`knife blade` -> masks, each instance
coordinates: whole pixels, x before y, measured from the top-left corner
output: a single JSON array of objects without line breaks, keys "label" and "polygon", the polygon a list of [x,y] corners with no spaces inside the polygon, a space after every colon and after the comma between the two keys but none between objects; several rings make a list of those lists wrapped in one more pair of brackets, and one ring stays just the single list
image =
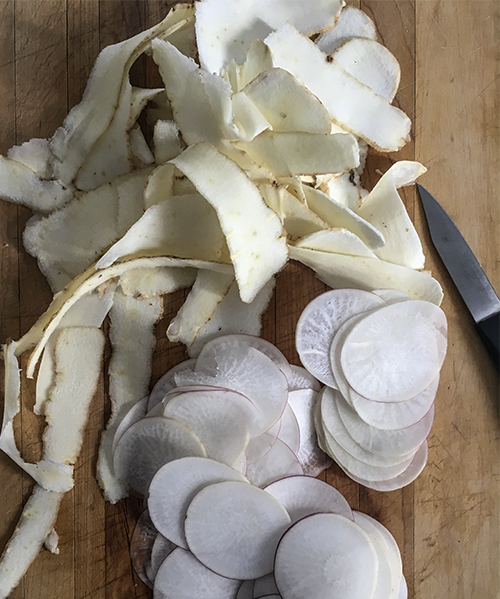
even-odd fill
[{"label": "knife blade", "polygon": [[417,183],[417,188],[424,210],[432,241],[445,266],[470,312],[475,322],[477,330],[497,369],[499,369],[500,319],[500,300],[474,254],[453,221],[439,203],[424,187]]}]

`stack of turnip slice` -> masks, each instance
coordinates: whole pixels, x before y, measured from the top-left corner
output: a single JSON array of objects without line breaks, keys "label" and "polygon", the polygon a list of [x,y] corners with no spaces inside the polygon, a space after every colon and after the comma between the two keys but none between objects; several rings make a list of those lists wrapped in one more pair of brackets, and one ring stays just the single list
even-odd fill
[{"label": "stack of turnip slice", "polygon": [[131,548],[134,567],[144,582],[154,589],[154,599],[238,599],[281,596],[285,599],[328,598],[341,591],[344,598],[395,599],[405,596],[406,586],[402,571],[401,555],[394,539],[387,529],[368,516],[351,510],[347,501],[338,491],[323,481],[303,475],[284,477],[261,489],[253,485],[238,471],[208,458],[189,457],[172,461],[158,470],[149,487],[148,508],[138,521]]},{"label": "stack of turnip slice", "polygon": [[304,366],[326,385],[315,408],[315,424],[320,445],[352,479],[370,488],[387,491],[403,487],[413,481],[424,468],[427,458],[427,442],[434,416],[434,399],[438,388],[439,374],[446,352],[447,326],[444,312],[434,304],[409,298],[394,290],[368,291],[343,289],[328,292],[318,297],[308,305],[299,319],[296,335],[297,348]]},{"label": "stack of turnip slice", "polygon": [[159,380],[149,397],[133,407],[117,430],[113,444],[115,475],[134,492],[144,496],[155,473],[164,464],[183,457],[207,457],[242,472],[255,485],[261,487],[281,477],[292,474],[307,474],[315,476],[330,465],[331,461],[318,446],[314,429],[313,416],[318,393],[318,382],[303,369],[291,366],[277,348],[263,339],[246,335],[226,335],[207,343],[196,360],[189,360],[174,367]]}]

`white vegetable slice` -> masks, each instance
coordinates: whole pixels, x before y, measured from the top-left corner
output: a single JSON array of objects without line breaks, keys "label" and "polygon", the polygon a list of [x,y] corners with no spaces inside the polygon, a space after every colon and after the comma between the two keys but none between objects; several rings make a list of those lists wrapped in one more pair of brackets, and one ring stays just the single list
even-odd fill
[{"label": "white vegetable slice", "polygon": [[343,323],[354,315],[386,305],[383,299],[367,291],[356,289],[336,289],[320,295],[310,302],[303,311],[297,323],[296,330],[296,348],[302,362],[309,372],[322,382],[336,389],[336,382],[330,364],[329,352],[333,338]]},{"label": "white vegetable slice", "polygon": [[350,6],[346,6],[341,12],[335,27],[321,34],[315,41],[319,48],[327,54],[331,54],[336,48],[351,38],[365,38],[375,40],[377,36],[375,25],[369,16],[365,13],[357,8]]},{"label": "white vegetable slice", "polygon": [[328,111],[312,93],[303,86],[289,73],[282,69],[272,69],[261,74],[243,88],[243,92],[260,111],[274,131],[279,131],[319,133],[331,133],[331,120]]},{"label": "white vegetable slice", "polygon": [[273,67],[271,54],[269,48],[262,40],[255,38],[249,44],[245,60],[242,65],[237,65],[237,91],[241,90],[263,72],[269,70]]},{"label": "white vegetable slice", "polygon": [[377,520],[366,514],[359,512],[355,512],[356,518],[359,521],[363,520],[368,522],[379,532],[392,556],[398,563],[398,570],[401,576],[403,567],[401,553],[396,540],[387,528]]},{"label": "white vegetable slice", "polygon": [[158,536],[158,532],[151,521],[147,508],[140,515],[135,526],[130,543],[130,556],[132,564],[136,573],[139,577],[149,588],[153,588],[153,579],[151,576],[151,556],[152,550],[155,540]]},{"label": "white vegetable slice", "polygon": [[321,391],[321,385],[316,378],[312,375],[303,367],[291,364],[290,366],[291,370],[291,377],[288,382],[289,382],[289,391],[294,391],[302,389],[311,389],[317,392]]},{"label": "white vegetable slice", "polygon": [[344,69],[361,82],[371,88],[374,92],[383,97],[389,102],[393,101],[400,83],[401,72],[399,64],[395,57],[386,47],[374,40],[359,38],[355,38],[345,42],[333,52],[332,56]]},{"label": "white vegetable slice", "polygon": [[238,131],[238,137],[245,141],[251,141],[257,136],[265,130],[271,128],[270,124],[249,97],[242,92],[234,93],[231,99],[232,107],[234,115],[233,121]]},{"label": "white vegetable slice", "polygon": [[160,94],[165,91],[161,88],[154,89],[138,87],[132,87],[131,96],[131,100],[129,116],[127,123],[127,130],[132,129],[144,108],[145,108],[148,102],[155,99]]},{"label": "white vegetable slice", "polygon": [[199,491],[207,485],[230,480],[234,481],[247,482],[246,478],[240,473],[230,467],[208,458],[198,457],[185,457],[169,462],[160,468],[152,480],[149,488],[148,505],[151,518],[159,532],[165,537],[180,547],[187,549],[188,547],[184,532],[184,524],[188,507],[192,500]]},{"label": "white vegetable slice", "polygon": [[197,273],[196,269],[192,268],[172,268],[164,267],[162,268],[153,268],[147,269],[139,268],[131,270],[123,274],[119,279],[120,289],[124,295],[142,299],[149,299],[168,294],[183,288],[189,287],[194,283]]},{"label": "white vegetable slice", "polygon": [[383,234],[375,227],[352,210],[320,190],[304,184],[303,189],[308,207],[332,228],[343,228],[348,230],[362,240],[370,250],[374,250],[384,245],[385,241]]},{"label": "white vegetable slice", "polygon": [[398,572],[398,562],[394,559],[378,529],[371,524],[368,520],[358,516],[359,512],[354,511],[354,520],[369,536],[376,550],[378,559],[378,570],[377,581],[373,599],[397,599],[399,591],[400,583],[402,572]]},{"label": "white vegetable slice", "polygon": [[404,487],[411,483],[417,478],[424,468],[426,464],[428,455],[428,445],[426,440],[417,451],[414,458],[405,471],[393,478],[381,481],[368,481],[359,477],[358,477],[347,471],[346,472],[354,481],[367,487],[379,491],[393,491]]},{"label": "white vegetable slice", "polygon": [[291,475],[302,475],[303,471],[296,454],[281,439],[277,438],[270,449],[258,460],[252,463],[247,462],[246,476],[251,483],[258,487],[263,487],[281,478]]},{"label": "white vegetable slice", "polygon": [[245,56],[250,43],[253,39],[263,39],[272,31],[289,22],[298,28],[307,36],[328,29],[333,26],[344,3],[340,0],[316,0],[313,11],[300,2],[291,2],[287,0],[275,0],[271,5],[265,0],[245,0],[241,2],[233,0],[206,0],[196,5],[196,35],[201,65],[210,72],[218,74],[232,59],[241,64],[245,61]]},{"label": "white vegetable slice", "polygon": [[168,555],[173,552],[176,547],[177,546],[162,535],[158,533],[151,549],[151,573],[153,582],[161,565]]},{"label": "white vegetable slice", "polygon": [[279,219],[265,204],[260,193],[255,185],[236,164],[208,144],[201,143],[190,147],[172,161],[193,183],[199,191],[216,210],[222,230],[225,234],[242,300],[250,303],[271,277],[283,267],[287,258],[286,244]]},{"label": "white vegetable slice", "polygon": [[279,590],[284,599],[308,599],[313,592],[315,599],[327,599],[338,596],[345,599],[372,598],[375,589],[378,567],[377,555],[371,539],[355,522],[341,515],[328,513],[309,516],[294,524],[282,538],[276,552],[275,565],[275,578]]},{"label": "white vegetable slice", "polygon": [[263,577],[259,578],[254,581],[253,596],[254,599],[261,597],[279,597],[278,592],[274,578],[274,572]]},{"label": "white vegetable slice", "polygon": [[443,292],[439,283],[427,272],[423,272],[377,259],[322,252],[289,246],[290,258],[297,260],[314,270],[320,279],[333,288],[356,288],[370,290],[378,289],[385,285],[407,293],[411,299],[422,299],[440,306],[443,296]]},{"label": "white vegetable slice", "polygon": [[422,419],[430,410],[436,396],[439,383],[439,374],[430,385],[421,393],[417,396],[403,402],[396,402],[392,403],[382,402],[374,402],[364,398],[358,394],[349,393],[349,400],[360,417],[367,423],[374,427],[384,430],[390,430],[399,429],[412,425]]},{"label": "white vegetable slice", "polygon": [[307,476],[289,476],[276,481],[263,488],[279,501],[286,509],[291,519],[292,524],[307,516],[317,513],[337,513],[353,520],[352,510],[343,495],[332,486],[321,480]]},{"label": "white vegetable slice", "polygon": [[152,355],[156,341],[155,336],[155,325],[162,313],[162,303],[160,298],[145,300],[131,298],[116,292],[114,306],[110,313],[110,339],[112,347],[112,355],[109,365],[109,394],[111,402],[111,415],[101,439],[97,463],[97,480],[107,500],[113,503],[126,496],[128,490],[114,473],[112,448],[116,430],[132,405],[148,395]]},{"label": "white vegetable slice", "polygon": [[150,207],[119,241],[112,246],[96,264],[96,269],[107,268],[119,260],[158,255],[170,255],[183,258],[206,259],[213,261],[225,261],[224,251],[225,241],[214,209],[198,193],[180,196],[174,196]]},{"label": "white vegetable slice", "polygon": [[340,228],[335,229],[330,229],[323,231],[319,231],[305,236],[293,243],[296,247],[328,252],[365,257],[376,258],[376,256],[357,235],[346,229]]},{"label": "white vegetable slice", "polygon": [[149,397],[145,397],[134,404],[121,420],[118,425],[114,434],[112,445],[112,451],[113,453],[119,440],[124,433],[131,425],[145,417],[148,411],[148,403]]},{"label": "white vegetable slice", "polygon": [[284,411],[279,421],[280,425],[277,439],[278,438],[283,442],[291,449],[294,454],[298,453],[300,446],[300,431],[298,422],[293,410],[287,402],[287,404]]},{"label": "white vegetable slice", "polygon": [[[273,58],[273,65],[289,71],[295,78],[312,92],[325,105],[333,121],[381,151],[394,151],[400,149],[409,139],[411,123],[409,118],[400,110],[353,77],[334,60],[328,61],[325,55],[314,43],[299,33],[292,25],[288,24],[267,37],[265,41],[270,48]],[[361,108],[352,109],[356,106]]]},{"label": "white vegetable slice", "polygon": [[193,456],[205,457],[206,453],[201,443],[194,433],[183,423],[169,418],[161,417],[155,418],[146,418],[135,423],[122,436],[115,449],[113,465],[115,474],[118,480],[128,485],[142,496],[146,496],[152,479],[162,465],[182,457]]},{"label": "white vegetable slice", "polygon": [[413,424],[403,428],[388,430],[383,430],[370,425],[360,418],[356,412],[347,403],[343,398],[337,396],[335,400],[338,414],[351,437],[362,447],[370,452],[382,455],[400,455],[416,450],[430,433],[434,418],[434,404],[432,404],[425,416]]},{"label": "white vegetable slice", "polygon": [[195,366],[196,361],[195,359],[191,359],[182,362],[174,366],[165,373],[155,384],[149,396],[148,407],[148,411],[151,409],[157,404],[162,401],[165,396],[168,392],[176,387],[175,378],[175,374],[184,370],[193,371]]},{"label": "white vegetable slice", "polygon": [[129,131],[128,136],[129,150],[132,156],[136,160],[131,163],[137,162],[143,166],[150,165],[155,162],[154,156],[149,146],[139,125],[136,125]]},{"label": "white vegetable slice", "polygon": [[162,164],[149,175],[144,191],[144,203],[143,201],[144,210],[146,210],[152,206],[160,203],[176,195],[174,192],[175,172],[175,167],[171,164]]},{"label": "white vegetable slice", "polygon": [[182,149],[182,145],[179,133],[179,128],[175,121],[158,120],[154,127],[153,140],[154,154],[156,163],[160,165],[167,162],[181,153]]},{"label": "white vegetable slice", "polygon": [[[420,301],[408,301],[389,305],[373,313],[355,325],[347,337],[341,351],[340,358],[343,372],[349,384],[360,394],[370,399],[381,401],[402,401],[414,397],[428,387],[438,374],[446,353],[446,318],[442,310],[430,302]],[[411,335],[407,335],[410,327]]]},{"label": "white vegetable slice", "polygon": [[175,419],[187,425],[196,435],[204,446],[207,457],[227,465],[232,466],[244,450],[250,437],[250,422],[246,414],[255,407],[247,400],[248,406],[242,408],[242,396],[231,392],[222,392],[216,390],[203,392],[188,392],[182,393],[173,398],[165,405],[164,416]]},{"label": "white vegetable slice", "polygon": [[331,459],[321,449],[318,444],[314,423],[314,410],[318,399],[317,392],[313,389],[303,389],[301,390],[291,391],[288,396],[288,402],[296,417],[299,425],[300,437],[300,444],[297,456],[303,470],[303,473],[309,476],[316,476],[331,465]]},{"label": "white vegetable slice", "polygon": [[25,505],[18,524],[0,559],[0,598],[6,599],[18,584],[26,571],[37,555],[49,533],[53,530],[60,504],[64,494],[48,491],[36,484],[31,496]]},{"label": "white vegetable slice", "polygon": [[378,229],[384,232],[385,245],[375,251],[376,255],[383,260],[416,269],[423,269],[425,260],[421,243],[414,226],[398,193],[397,188],[412,184],[422,174],[427,170],[419,162],[401,161],[396,163],[385,173],[377,184],[364,200],[358,212],[359,216],[365,219]]},{"label": "white vegetable slice", "polygon": [[210,319],[219,304],[227,294],[235,276],[222,273],[218,273],[205,270],[200,270],[192,288],[176,316],[170,323],[167,329],[167,335],[170,341],[179,341],[188,346],[192,344],[199,332]]},{"label": "white vegetable slice", "polygon": [[271,449],[277,439],[277,435],[279,431],[280,421],[276,425],[272,427],[265,432],[253,437],[250,439],[245,451],[246,461],[247,466],[253,464],[263,458]]},{"label": "white vegetable slice", "polygon": [[410,299],[406,293],[393,289],[388,289],[386,288],[384,289],[375,290],[372,292],[379,296],[383,299],[388,303],[394,303],[398,301],[406,301]]},{"label": "white vegetable slice", "polygon": [[198,355],[204,345],[216,337],[227,334],[235,334],[260,335],[262,328],[262,317],[271,300],[276,281],[273,276],[259,292],[250,304],[246,303],[241,300],[236,282],[231,285],[227,294],[217,306],[209,321],[199,331],[196,338],[188,349],[189,355],[194,357]]},{"label": "white vegetable slice", "polygon": [[168,555],[159,569],[155,580],[154,591],[154,599],[233,599],[241,582],[236,580],[232,580],[218,575],[198,561],[190,552],[181,548],[177,548]]},{"label": "white vegetable slice", "polygon": [[187,511],[185,526],[185,534],[190,549],[197,558],[210,569],[223,576],[243,580],[259,578],[271,572],[273,568],[273,558],[279,539],[290,523],[290,518],[280,503],[264,491],[246,483],[229,481],[210,485],[201,490],[193,499]]},{"label": "white vegetable slice", "polygon": [[50,147],[49,139],[34,138],[17,146],[11,147],[8,151],[7,158],[23,164],[32,170],[40,179],[45,180],[51,179],[52,175],[52,164],[53,156]]},{"label": "white vegetable slice", "polygon": [[234,142],[235,146],[248,154],[253,161],[271,172],[277,177],[288,177],[298,175],[312,175],[328,173],[342,173],[359,165],[359,153],[356,139],[348,133],[343,134],[339,133],[331,134],[288,131],[265,131],[249,142],[242,141]]},{"label": "white vegetable slice", "polygon": [[254,581],[252,580],[247,580],[242,583],[239,589],[235,599],[253,599],[253,595]]},{"label": "white vegetable slice", "polygon": [[[323,432],[327,442],[332,448],[337,457],[347,466],[348,457],[344,460],[344,451],[363,464],[358,467],[362,468],[367,464],[374,469],[394,467],[402,472],[412,459],[414,454],[427,435],[415,446],[409,440],[407,452],[403,444],[402,449],[398,451],[399,447],[393,448],[388,441],[385,450],[381,450],[376,453],[368,450],[359,445],[350,435],[339,415],[337,404],[338,393],[327,388],[321,394],[321,415]],[[332,436],[335,442],[329,443]],[[336,452],[337,445],[342,449]],[[369,475],[364,477],[370,479]]]}]

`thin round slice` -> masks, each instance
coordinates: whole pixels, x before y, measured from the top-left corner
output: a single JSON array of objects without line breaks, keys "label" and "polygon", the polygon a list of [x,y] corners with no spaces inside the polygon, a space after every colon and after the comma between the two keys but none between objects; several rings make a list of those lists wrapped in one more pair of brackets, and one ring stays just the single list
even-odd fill
[{"label": "thin round slice", "polygon": [[247,464],[246,476],[251,483],[258,487],[263,487],[278,479],[288,475],[299,474],[303,474],[302,468],[295,453],[280,439],[277,438],[271,449],[255,462]]},{"label": "thin round slice", "polygon": [[167,393],[168,392],[176,387],[175,374],[181,372],[194,370],[196,359],[189,359],[176,365],[165,373],[155,384],[150,394],[148,404],[148,411],[154,407],[157,403],[161,402]]},{"label": "thin round slice", "polygon": [[289,446],[296,455],[299,450],[300,444],[300,430],[298,422],[294,412],[289,403],[286,406],[280,421],[280,426],[277,437],[279,439]]},{"label": "thin round slice", "polygon": [[114,466],[115,474],[119,480],[126,482],[130,487],[142,496],[146,496],[152,478],[164,464],[183,457],[192,456],[205,457],[206,453],[202,444],[193,432],[184,424],[171,418],[159,417],[153,417],[143,419],[135,423],[123,434],[116,447],[114,455]]},{"label": "thin round slice", "polygon": [[292,525],[282,538],[276,551],[275,566],[275,577],[278,589],[284,599],[330,599],[335,596],[344,599],[363,599],[372,597],[375,589],[378,567],[378,561],[376,551],[370,537],[353,521],[340,515],[328,513],[309,516]]},{"label": "thin round slice", "polygon": [[335,334],[342,324],[354,315],[385,305],[384,300],[370,292],[357,289],[336,289],[320,295],[309,303],[300,316],[296,329],[296,347],[302,363],[309,372],[319,380],[332,388],[337,388],[335,378],[330,365],[329,356],[330,345]]},{"label": "thin round slice", "polygon": [[207,458],[195,457],[187,457],[170,462],[159,469],[153,479],[149,488],[148,505],[150,516],[158,531],[165,537],[182,548],[188,548],[184,533],[184,524],[187,508],[196,494],[207,485],[229,480],[246,482],[246,478],[240,473],[228,466]]},{"label": "thin round slice", "polygon": [[153,588],[153,579],[151,576],[151,554],[153,545],[158,533],[150,518],[147,508],[139,517],[135,526],[130,545],[130,556],[132,564],[136,573],[139,577],[148,587]]},{"label": "thin round slice", "polygon": [[227,579],[218,575],[203,565],[188,551],[181,548],[177,548],[169,554],[160,567],[155,580],[154,599],[234,599],[241,581]]},{"label": "thin round slice", "polygon": [[321,385],[317,379],[303,367],[294,365],[290,365],[291,371],[291,378],[289,381],[289,391],[292,391],[304,389],[312,389],[318,393],[321,389]]},{"label": "thin round slice", "polygon": [[151,575],[153,582],[156,577],[158,571],[161,565],[165,559],[177,546],[162,535],[158,533],[151,550]]},{"label": "thin round slice", "polygon": [[339,514],[353,520],[352,511],[347,501],[341,493],[329,484],[316,478],[305,476],[289,476],[276,481],[267,486],[263,489],[272,495],[285,507],[293,523],[307,516],[321,512]]},{"label": "thin round slice", "polygon": [[389,305],[374,312],[355,325],[347,337],[340,353],[341,366],[345,377],[351,387],[362,396],[377,401],[403,401],[416,396],[429,386],[438,374],[446,353],[446,318],[442,310],[433,303],[419,300],[413,300]]},{"label": "thin round slice", "polygon": [[290,518],[284,507],[268,493],[254,486],[239,482],[223,482],[205,487],[193,499],[187,511],[185,526],[185,534],[190,550],[203,564],[220,575],[241,580],[260,578],[272,571],[274,554],[280,538],[290,524]]},{"label": "thin round slice", "polygon": [[245,449],[250,436],[250,421],[247,416],[248,412],[255,409],[249,400],[238,393],[221,390],[209,390],[201,392],[192,391],[180,394],[172,399],[165,405],[164,416],[176,419],[187,425],[197,436],[205,448],[207,457],[232,466]]}]

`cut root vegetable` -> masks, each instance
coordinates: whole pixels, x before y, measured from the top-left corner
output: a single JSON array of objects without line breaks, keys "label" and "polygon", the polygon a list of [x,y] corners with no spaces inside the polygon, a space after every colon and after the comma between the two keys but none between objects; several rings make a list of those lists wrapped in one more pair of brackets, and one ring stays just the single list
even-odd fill
[{"label": "cut root vegetable", "polygon": [[352,6],[347,6],[341,11],[335,27],[323,33],[317,38],[316,43],[321,50],[327,54],[331,54],[335,49],[352,38],[363,38],[376,40],[377,35],[375,25],[368,15],[362,11]]},{"label": "cut root vegetable", "polygon": [[158,531],[165,537],[180,547],[188,549],[184,531],[184,523],[189,505],[196,494],[208,485],[230,480],[235,481],[245,482],[246,478],[241,474],[228,466],[206,458],[198,457],[186,457],[171,462],[160,468],[154,477],[149,488],[148,505],[150,516]]},{"label": "cut root vegetable", "polygon": [[151,571],[151,554],[154,542],[158,535],[158,532],[151,521],[148,510],[144,510],[139,517],[135,526],[130,545],[130,551],[131,561],[135,571],[139,577],[150,589],[154,586],[150,577]]},{"label": "cut root vegetable", "polygon": [[290,523],[290,518],[281,504],[267,493],[246,483],[236,482],[223,482],[205,487],[193,499],[187,511],[185,526],[186,539],[190,549],[197,559],[213,571],[222,576],[241,580],[258,578],[272,572],[275,549],[281,536]]}]

